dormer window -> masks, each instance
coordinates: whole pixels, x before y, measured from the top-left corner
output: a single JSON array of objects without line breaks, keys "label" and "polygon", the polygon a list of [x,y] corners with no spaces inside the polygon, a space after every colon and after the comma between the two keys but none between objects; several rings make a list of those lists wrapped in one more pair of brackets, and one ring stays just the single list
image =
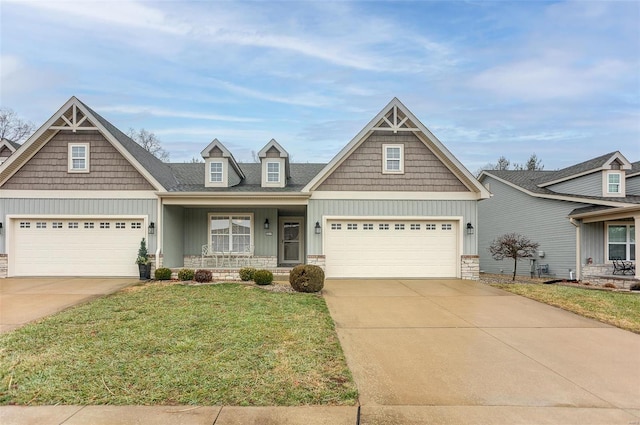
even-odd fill
[{"label": "dormer window", "polygon": [[620,194],[621,192],[621,174],[619,173],[609,173],[607,179],[608,177],[608,193],[613,194]]},{"label": "dormer window", "polygon": [[272,183],[276,183],[280,182],[280,163],[278,162],[268,162],[267,165],[267,182]]},{"label": "dormer window", "polygon": [[404,174],[404,145],[389,145],[385,144],[383,147],[383,174]]},{"label": "dormer window", "polygon": [[73,143],[68,145],[68,172],[73,173],[89,173],[89,143]]},{"label": "dormer window", "polygon": [[223,182],[223,162],[221,161],[213,161],[209,163],[210,173],[210,182],[213,183],[219,183]]}]

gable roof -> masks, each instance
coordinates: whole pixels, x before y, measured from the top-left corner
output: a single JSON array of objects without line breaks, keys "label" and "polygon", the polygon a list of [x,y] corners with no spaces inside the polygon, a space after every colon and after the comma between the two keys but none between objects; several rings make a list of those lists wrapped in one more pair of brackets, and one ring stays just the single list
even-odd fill
[{"label": "gable roof", "polygon": [[614,151],[569,167],[553,172],[553,174],[549,174],[547,179],[538,183],[542,187],[549,186],[584,175],[609,168],[612,163],[617,160],[622,163],[622,168],[626,170],[631,168],[631,163],[618,151]]},{"label": "gable roof", "polygon": [[436,156],[470,191],[478,193],[481,199],[489,198],[490,194],[466,168],[451,153],[400,101],[394,97],[323,169],[316,177],[307,184],[303,191],[308,192],[316,188],[365,141],[372,132],[376,130],[392,131],[395,133],[401,131],[409,131],[414,133]]},{"label": "gable roof", "polygon": [[0,141],[0,149],[4,146],[8,148],[10,151],[15,152],[21,145],[20,143],[14,142],[8,139],[4,138],[3,137]]},{"label": "gable roof", "polygon": [[245,179],[245,176],[231,152],[216,138],[201,152],[201,156],[206,159],[210,157],[211,152],[214,148],[218,148],[221,151],[224,158],[228,158],[229,163],[241,179]]},{"label": "gable roof", "polygon": [[[4,183],[14,174],[32,157],[55,135],[60,131],[69,129],[73,130],[84,129],[98,130],[132,165],[146,179],[158,190],[166,190],[177,183],[168,165],[164,163],[148,152],[118,129],[74,96],[73,96],[24,143],[17,154],[11,155],[0,170],[0,184]],[[78,110],[84,116],[76,121],[76,114]]]},{"label": "gable roof", "polygon": [[484,170],[478,179],[482,182],[488,176],[497,180],[531,196],[542,198],[609,206],[622,206],[626,204],[640,204],[640,196],[628,195],[623,198],[615,198],[573,194],[556,192],[542,186],[540,183],[554,178],[552,177],[558,171],[539,171],[517,170]]}]

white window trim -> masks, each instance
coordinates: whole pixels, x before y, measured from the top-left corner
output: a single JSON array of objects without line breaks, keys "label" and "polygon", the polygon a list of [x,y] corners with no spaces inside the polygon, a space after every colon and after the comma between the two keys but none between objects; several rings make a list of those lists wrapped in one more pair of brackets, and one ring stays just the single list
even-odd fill
[{"label": "white window trim", "polygon": [[[382,165],[382,174],[404,174],[404,144],[383,144],[382,147],[383,152],[382,153],[383,160]],[[391,170],[387,169],[387,160],[389,159],[387,156],[389,148],[399,148],[400,152],[399,165],[399,170]],[[394,160],[396,158],[390,158]]]},{"label": "white window trim", "polygon": [[[205,187],[228,187],[228,167],[229,167],[227,158],[217,158],[205,159],[205,175],[204,177]],[[211,163],[218,163],[222,164],[222,181],[211,181]]]},{"label": "white window trim", "polygon": [[[90,143],[68,143],[68,173],[89,173],[90,169]],[[85,162],[85,168],[79,169],[81,168],[73,168],[73,159],[80,159],[79,157],[75,158],[73,157],[72,152],[74,147],[78,147],[81,146],[85,148],[85,154],[84,158]]]},{"label": "white window trim", "polygon": [[[624,197],[626,192],[625,181],[626,181],[625,174],[623,170],[606,170],[603,175],[603,189],[602,187],[603,196],[608,197]],[[619,175],[618,192],[609,192],[609,175]]]},{"label": "white window trim", "polygon": [[[279,161],[267,161],[266,164],[266,178],[267,184],[279,184],[281,180],[281,165]],[[269,166],[274,163],[277,167],[277,172],[271,171],[269,171]],[[270,181],[269,176],[275,174],[277,175],[277,180],[271,180]]]},{"label": "white window trim", "polygon": [[[231,222],[232,217],[250,217],[250,239],[249,241],[251,249],[251,253],[253,256],[254,245],[255,247],[254,230],[255,222],[253,213],[239,212],[210,212],[207,217],[208,217],[207,230],[208,228],[207,239],[210,250],[212,246],[211,221],[212,217],[228,217]],[[231,245],[232,235],[230,231],[229,236]],[[233,253],[239,253],[238,251]]]},{"label": "white window trim", "polygon": [[[631,226],[637,225],[633,222],[624,221],[626,222],[605,222],[605,263],[611,264],[612,262],[609,255],[609,226],[627,226],[627,240],[625,243],[626,250],[625,255],[626,259],[623,261],[637,261],[635,260],[629,260],[630,255],[631,235]],[[637,258],[637,241],[633,244],[636,245],[636,260]]]},{"label": "white window trim", "polygon": [[[209,181],[210,183],[219,184],[224,182],[224,162],[222,161],[215,161],[215,160],[208,163],[208,175]],[[214,173],[212,170],[212,166],[215,165],[213,164],[220,165],[220,171],[215,173],[220,175],[220,180],[215,180],[212,178]]]}]

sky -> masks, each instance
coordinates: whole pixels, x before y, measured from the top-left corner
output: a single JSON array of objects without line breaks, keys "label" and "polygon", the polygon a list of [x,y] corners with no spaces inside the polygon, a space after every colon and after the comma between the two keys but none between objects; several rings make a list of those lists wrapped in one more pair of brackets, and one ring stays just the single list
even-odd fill
[{"label": "sky", "polygon": [[328,162],[395,96],[472,172],[504,156],[514,163],[525,163],[534,152],[548,171],[558,169],[619,149],[631,162],[640,160],[640,1],[246,1],[22,1],[0,0],[0,104],[39,126],[74,95],[123,131],[143,128],[156,134],[174,162],[184,162],[196,157],[216,137],[241,161],[252,162],[252,151],[257,152],[274,137],[297,162]]}]

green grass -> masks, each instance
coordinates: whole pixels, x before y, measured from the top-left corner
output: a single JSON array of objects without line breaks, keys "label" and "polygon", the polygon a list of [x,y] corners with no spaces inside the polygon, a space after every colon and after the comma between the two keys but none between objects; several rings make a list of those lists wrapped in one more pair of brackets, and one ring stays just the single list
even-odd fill
[{"label": "green grass", "polygon": [[611,325],[640,334],[640,296],[630,293],[583,289],[579,288],[557,285],[533,284],[519,284],[497,284],[491,285],[501,289],[574,312],[588,318],[592,318]]},{"label": "green grass", "polygon": [[348,369],[324,300],[316,295],[268,292],[254,287],[232,284],[195,286],[148,286],[118,293],[58,314],[39,322],[0,336],[0,404],[40,405],[47,404],[178,405],[353,405],[357,398],[357,391]]}]

